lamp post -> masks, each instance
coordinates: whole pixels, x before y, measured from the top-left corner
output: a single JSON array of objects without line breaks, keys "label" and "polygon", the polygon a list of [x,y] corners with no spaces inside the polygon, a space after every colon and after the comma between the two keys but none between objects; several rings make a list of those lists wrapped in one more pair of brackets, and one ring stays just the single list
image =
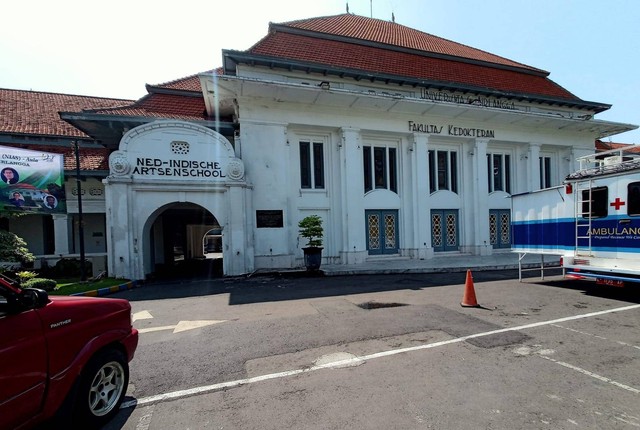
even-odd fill
[{"label": "lamp post", "polygon": [[81,281],[86,281],[85,260],[84,237],[83,215],[82,210],[82,196],[80,172],[79,146],[77,141],[73,141],[72,144],[74,150],[76,165],[76,179],[77,189],[78,211],[78,231],[79,237],[80,259],[80,263]]}]

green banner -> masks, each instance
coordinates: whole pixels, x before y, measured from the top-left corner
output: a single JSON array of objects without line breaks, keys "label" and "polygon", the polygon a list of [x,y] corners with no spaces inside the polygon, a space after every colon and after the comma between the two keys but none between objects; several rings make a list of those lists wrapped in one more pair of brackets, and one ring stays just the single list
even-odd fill
[{"label": "green banner", "polygon": [[48,153],[17,148],[0,146],[0,212],[66,213],[66,201],[64,183],[64,157],[60,154]]}]

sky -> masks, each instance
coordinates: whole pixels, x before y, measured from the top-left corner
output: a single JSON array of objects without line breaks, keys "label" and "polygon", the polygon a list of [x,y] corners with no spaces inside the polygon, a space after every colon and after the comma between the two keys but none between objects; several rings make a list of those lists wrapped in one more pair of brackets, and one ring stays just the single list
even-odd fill
[{"label": "sky", "polygon": [[[292,0],[182,0],[174,2],[151,0],[111,0],[107,2],[80,0],[16,0],[3,3],[0,30],[0,88],[17,89],[137,100],[147,94],[145,85],[163,83],[216,68],[222,65],[222,49],[246,50],[267,34],[269,24],[346,13],[348,4],[350,13],[391,21],[393,14],[396,23],[476,48],[550,72],[549,78],[583,100],[611,104],[612,108],[596,116],[597,119],[639,125],[640,67],[640,0],[318,0],[314,1]],[[640,143],[640,130],[634,130],[604,140],[623,143]]]}]

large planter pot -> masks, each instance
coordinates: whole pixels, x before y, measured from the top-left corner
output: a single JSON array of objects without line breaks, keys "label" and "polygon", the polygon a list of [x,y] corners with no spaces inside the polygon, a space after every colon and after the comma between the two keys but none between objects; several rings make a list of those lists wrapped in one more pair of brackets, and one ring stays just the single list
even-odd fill
[{"label": "large planter pot", "polygon": [[307,247],[303,249],[304,256],[304,260],[307,271],[315,271],[319,270],[321,263],[322,253],[323,247]]}]

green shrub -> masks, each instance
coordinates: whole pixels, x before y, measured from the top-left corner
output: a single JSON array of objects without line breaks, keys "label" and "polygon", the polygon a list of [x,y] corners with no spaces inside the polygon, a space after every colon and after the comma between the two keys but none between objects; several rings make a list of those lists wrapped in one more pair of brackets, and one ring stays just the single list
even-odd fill
[{"label": "green shrub", "polygon": [[30,279],[37,277],[37,273],[32,271],[21,271],[17,273],[16,274],[19,279],[21,283],[23,283]]},{"label": "green shrub", "polygon": [[56,281],[51,279],[41,278],[35,278],[35,277],[25,281],[21,285],[22,288],[37,288],[42,289],[46,291],[53,291],[57,285]]},{"label": "green shrub", "polygon": [[0,230],[0,261],[13,262],[18,262],[25,264],[33,263],[35,259],[34,255],[30,253],[27,247],[27,243],[23,239],[11,232]]},{"label": "green shrub", "polygon": [[323,221],[320,216],[316,215],[309,215],[299,221],[298,225],[299,229],[299,234],[307,240],[307,247],[318,247],[322,246],[323,229],[322,225]]},{"label": "green shrub", "polygon": [[[56,264],[53,270],[54,275],[57,277],[75,277],[81,275],[80,264],[80,259],[72,258],[61,258]],[[89,274],[92,273],[92,263],[86,259],[84,263],[85,270],[85,274]]]}]

